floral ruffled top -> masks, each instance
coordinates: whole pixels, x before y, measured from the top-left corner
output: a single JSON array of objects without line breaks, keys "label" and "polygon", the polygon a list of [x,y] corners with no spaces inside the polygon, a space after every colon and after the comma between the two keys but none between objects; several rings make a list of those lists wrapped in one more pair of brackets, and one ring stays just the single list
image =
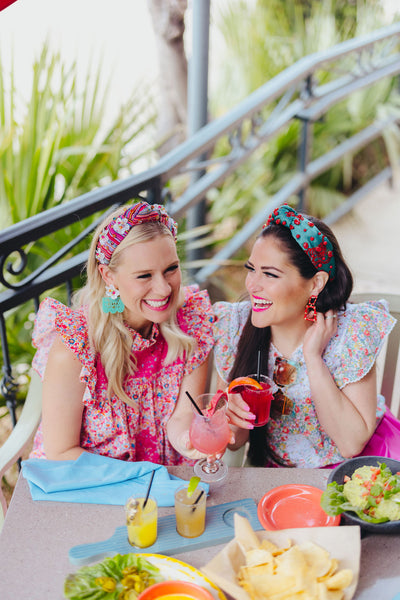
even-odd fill
[{"label": "floral ruffled top", "polygon": [[[293,464],[299,467],[319,468],[326,465],[338,463],[344,460],[333,441],[320,426],[312,399],[302,347],[300,345],[289,359],[295,364],[297,374],[294,383],[284,389],[285,395],[291,400],[288,413],[271,416],[267,425],[269,442],[273,451],[288,465]],[[394,326],[395,320],[389,313],[386,301],[382,300],[378,302],[368,302],[360,304],[348,304],[345,311],[338,313],[337,332],[327,345],[323,358],[340,390],[348,384],[361,380],[373,366],[386,337]],[[216,342],[214,349],[216,365],[219,375],[227,382],[233,364],[239,338],[250,311],[250,302],[242,302],[234,304],[219,302],[214,305],[216,320],[214,326],[214,335]],[[276,358],[281,356],[277,349],[271,343],[268,365],[268,375],[272,377]],[[381,417],[385,410],[384,398],[378,395],[377,420]]]},{"label": "floral ruffled top", "polygon": [[[169,442],[166,431],[166,425],[175,407],[183,378],[204,362],[214,344],[212,333],[213,313],[207,291],[199,291],[197,286],[185,287],[185,300],[177,315],[178,323],[182,330],[196,339],[198,349],[186,360],[179,358],[169,365],[164,364],[167,349],[167,345],[157,325],[153,325],[152,334],[148,340],[132,329],[132,350],[135,354],[139,368],[133,376],[127,377],[124,387],[128,395],[136,400],[137,408],[131,407],[115,396],[107,400],[107,380],[99,356],[95,356],[89,345],[86,319],[83,310],[74,310],[51,298],[43,299],[36,317],[32,344],[38,349],[32,364],[35,370],[43,377],[50,348],[56,335],[60,336],[64,343],[78,358],[82,365],[80,379],[87,384],[83,399],[84,408],[81,435],[81,446],[90,452],[130,461],[149,461],[160,464],[171,465],[192,462],[176,452]],[[41,427],[39,427],[30,457],[44,457]]]}]

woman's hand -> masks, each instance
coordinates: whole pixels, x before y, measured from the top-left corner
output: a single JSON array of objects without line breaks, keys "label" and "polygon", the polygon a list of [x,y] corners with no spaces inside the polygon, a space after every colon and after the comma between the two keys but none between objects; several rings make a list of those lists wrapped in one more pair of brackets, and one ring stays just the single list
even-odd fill
[{"label": "woman's hand", "polygon": [[254,427],[252,422],[256,417],[254,414],[250,412],[250,409],[246,402],[242,398],[241,393],[229,393],[226,391],[228,398],[228,404],[227,415],[229,419],[231,424],[242,429],[253,429]]},{"label": "woman's hand", "polygon": [[207,455],[201,452],[194,448],[190,440],[189,431],[188,429],[184,431],[176,441],[174,445],[176,450],[181,454],[186,457],[190,459],[194,459],[195,460],[205,458]]},{"label": "woman's hand", "polygon": [[330,310],[325,313],[317,313],[317,319],[307,330],[303,340],[303,352],[305,357],[321,357],[329,341],[335,334],[337,330],[337,316],[336,311]]}]

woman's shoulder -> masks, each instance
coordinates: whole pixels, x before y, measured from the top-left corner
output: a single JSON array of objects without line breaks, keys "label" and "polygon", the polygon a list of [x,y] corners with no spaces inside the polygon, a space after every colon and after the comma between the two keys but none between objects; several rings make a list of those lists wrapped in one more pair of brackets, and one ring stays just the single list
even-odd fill
[{"label": "woman's shoulder", "polygon": [[200,290],[197,284],[183,287],[184,300],[182,305],[178,311],[178,320],[185,323],[190,326],[206,322],[210,324],[214,321],[214,316],[209,296],[207,290]]},{"label": "woman's shoulder", "polygon": [[229,333],[234,336],[241,332],[247,320],[251,306],[249,301],[235,302],[234,303],[223,301],[214,303],[213,308],[215,316],[215,330],[222,330],[226,333]]},{"label": "woman's shoulder", "polygon": [[363,378],[373,366],[383,346],[385,339],[394,326],[395,320],[390,314],[385,300],[354,304],[348,303],[343,311],[338,312],[337,332],[328,345],[325,354],[325,358],[334,375],[337,385],[341,388],[347,384],[356,382]]},{"label": "woman's shoulder", "polygon": [[243,302],[216,302],[213,306],[215,316],[214,329],[214,335],[216,342],[222,338],[224,345],[230,340],[237,342],[249,315],[250,309],[250,301],[245,301]]},{"label": "woman's shoulder", "polygon": [[41,303],[38,312],[36,316],[32,338],[32,343],[36,348],[49,345],[52,341],[54,335],[58,334],[67,346],[77,354],[83,351],[87,354],[88,348],[88,329],[87,320],[84,308],[74,309],[53,298],[45,298]]},{"label": "woman's shoulder", "polygon": [[342,329],[351,330],[355,332],[365,333],[369,336],[376,334],[383,337],[391,331],[396,321],[390,314],[387,301],[383,299],[376,301],[370,301],[359,303],[347,303],[344,311],[338,313],[338,326]]},{"label": "woman's shoulder", "polygon": [[48,356],[56,336],[59,336],[67,348],[80,358],[81,362],[87,362],[91,354],[89,346],[89,342],[86,317],[83,309],[75,310],[65,305],[61,302],[53,298],[48,297],[43,300],[40,305],[35,320],[32,338],[32,344],[37,350],[33,364],[39,374],[43,375]]}]

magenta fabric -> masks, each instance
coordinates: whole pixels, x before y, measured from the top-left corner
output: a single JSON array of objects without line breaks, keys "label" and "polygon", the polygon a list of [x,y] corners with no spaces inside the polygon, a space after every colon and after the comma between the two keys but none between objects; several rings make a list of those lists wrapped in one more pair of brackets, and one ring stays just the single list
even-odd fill
[{"label": "magenta fabric", "polygon": [[380,456],[400,460],[400,423],[388,408],[387,409],[373,435],[359,456]]},{"label": "magenta fabric", "polygon": [[[180,455],[170,444],[167,433],[167,423],[175,408],[183,378],[204,362],[213,346],[212,325],[214,317],[206,290],[199,291],[198,286],[184,287],[185,300],[177,315],[177,322],[182,330],[193,337],[197,344],[195,352],[189,357],[176,358],[171,364],[165,364],[164,360],[167,353],[167,344],[157,325],[153,324],[152,334],[148,339],[131,329],[132,339],[132,351],[138,360],[138,369],[135,374],[127,376],[124,382],[125,392],[136,401],[136,406],[130,406],[114,395],[110,400],[107,396],[107,379],[99,356],[95,356],[91,349],[85,313],[83,309],[74,310],[51,298],[44,299],[36,317],[32,344],[38,349],[33,361],[33,367],[43,378],[49,352],[56,334],[82,363],[81,380],[87,384],[83,399],[84,410],[82,419],[81,446],[89,452],[122,460],[135,461],[145,460],[163,465],[190,464],[195,462]],[[39,425],[30,458],[46,458],[43,447],[42,431]]]}]

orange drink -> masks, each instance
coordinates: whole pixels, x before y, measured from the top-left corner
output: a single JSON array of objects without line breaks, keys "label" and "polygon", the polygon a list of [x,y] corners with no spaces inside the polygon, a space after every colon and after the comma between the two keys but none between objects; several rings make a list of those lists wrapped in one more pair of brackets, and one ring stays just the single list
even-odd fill
[{"label": "orange drink", "polygon": [[191,538],[197,537],[203,533],[205,528],[206,502],[206,492],[199,485],[194,492],[188,496],[188,486],[186,485],[178,488],[175,493],[175,506],[176,524],[177,532],[184,537]]}]

